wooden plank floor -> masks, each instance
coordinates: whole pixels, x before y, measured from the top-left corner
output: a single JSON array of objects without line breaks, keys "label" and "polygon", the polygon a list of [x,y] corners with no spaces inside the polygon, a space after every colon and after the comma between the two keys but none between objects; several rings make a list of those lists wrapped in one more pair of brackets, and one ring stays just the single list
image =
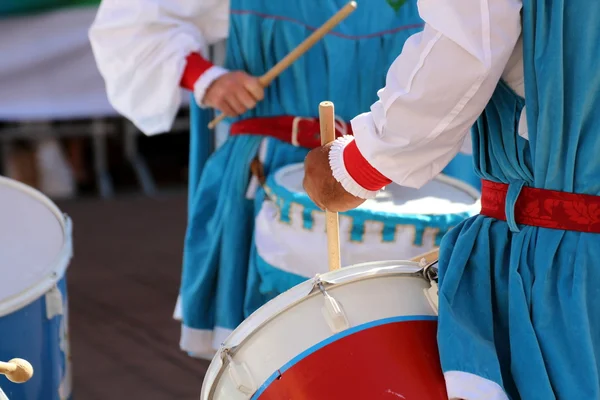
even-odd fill
[{"label": "wooden plank floor", "polygon": [[67,276],[69,295],[71,342],[74,377],[74,398],[80,400],[199,400],[201,384],[208,363],[190,358],[178,349],[179,323],[173,320],[172,315],[178,289],[186,213],[186,195],[182,192],[153,199],[137,196],[127,196],[112,200],[87,199],[57,203],[72,219],[74,228],[74,257]]}]

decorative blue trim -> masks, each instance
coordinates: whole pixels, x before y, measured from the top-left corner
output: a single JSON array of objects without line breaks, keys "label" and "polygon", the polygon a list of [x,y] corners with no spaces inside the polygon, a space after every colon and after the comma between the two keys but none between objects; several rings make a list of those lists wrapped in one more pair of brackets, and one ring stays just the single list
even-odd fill
[{"label": "decorative blue trim", "polygon": [[351,335],[364,330],[383,325],[400,322],[415,321],[437,321],[437,316],[418,315],[416,316],[402,316],[387,318],[366,323],[346,330],[330,337],[306,350],[295,357],[280,368],[265,381],[254,394],[251,398],[251,400],[258,400],[259,398],[264,392],[278,377],[303,359],[323,348],[334,342]]},{"label": "decorative blue trim", "polygon": [[[402,225],[413,226],[415,230],[414,246],[422,246],[425,232],[429,228],[437,229],[436,240],[436,245],[440,245],[438,240],[454,226],[477,213],[473,211],[443,214],[407,214],[387,213],[379,211],[375,213],[372,209],[358,208],[339,214],[352,218],[352,225],[350,233],[350,240],[354,242],[360,242],[364,241],[366,221],[372,221],[382,223],[381,241],[390,243],[396,240],[396,228]],[[266,184],[271,197],[280,211],[279,218],[281,222],[290,224],[292,204],[302,207],[302,226],[306,229],[311,229],[314,223],[313,218],[313,213],[323,213],[304,192],[293,192],[275,181],[275,172],[268,175]]]}]

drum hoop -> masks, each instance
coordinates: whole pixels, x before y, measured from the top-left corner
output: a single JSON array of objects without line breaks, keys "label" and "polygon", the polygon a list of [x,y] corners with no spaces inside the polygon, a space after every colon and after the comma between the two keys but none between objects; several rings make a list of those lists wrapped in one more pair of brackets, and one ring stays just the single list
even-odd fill
[{"label": "drum hoop", "polygon": [[464,191],[476,201],[475,204],[480,204],[481,192],[474,187],[462,181],[445,174],[441,173],[436,176],[436,179],[444,183],[446,183],[453,187]]},{"label": "drum hoop", "polygon": [[[231,347],[225,347],[225,342],[217,353],[219,357],[221,364],[217,373],[214,378],[210,383],[211,387],[208,393],[208,399],[212,398],[216,389],[216,384],[226,371],[226,367],[230,364],[229,360],[227,356],[234,357],[237,353],[238,349],[250,339],[260,332],[263,327],[270,323],[277,317],[302,302],[308,299],[321,294],[321,293],[316,283],[321,282],[326,289],[344,286],[359,281],[368,280],[382,277],[382,275],[375,274],[371,274],[355,279],[351,279],[347,281],[338,283],[332,283],[326,280],[316,280],[313,277],[313,288],[307,295],[289,304],[281,309],[276,313],[265,320],[254,329],[237,344]],[[403,276],[411,278],[419,278],[429,282],[429,280],[426,274],[428,266],[419,268],[416,272],[393,272],[383,276],[387,277]],[[358,266],[370,263],[361,263],[354,266]],[[411,262],[413,265],[418,263]]]},{"label": "drum hoop", "polygon": [[9,298],[0,301],[0,317],[10,314],[27,306],[37,300],[51,289],[63,278],[65,274],[73,254],[72,235],[72,222],[68,215],[60,211],[56,204],[41,192],[29,186],[15,180],[6,177],[0,176],[0,185],[6,185],[16,189],[32,197],[45,205],[49,210],[57,219],[62,228],[64,242],[62,248],[53,262],[54,266],[49,274],[40,278],[38,282],[24,289],[19,293]]},{"label": "drum hoop", "polygon": [[[386,217],[408,220],[413,219],[417,220],[421,216],[434,216],[451,215],[458,216],[463,215],[467,218],[478,213],[481,207],[480,202],[481,194],[479,190],[464,182],[444,174],[439,174],[433,179],[462,191],[472,198],[474,202],[462,211],[445,214],[423,214],[378,212],[381,218]],[[285,171],[298,169],[304,164],[300,163],[294,163],[282,167],[267,176],[265,184],[267,198],[279,206],[277,199],[284,199],[285,202],[295,203],[303,207],[312,207],[316,212],[320,211],[305,193],[296,193],[287,188],[277,181],[278,176],[282,175]],[[339,214],[351,217],[364,217],[369,220],[372,219],[368,209],[357,208]]]}]

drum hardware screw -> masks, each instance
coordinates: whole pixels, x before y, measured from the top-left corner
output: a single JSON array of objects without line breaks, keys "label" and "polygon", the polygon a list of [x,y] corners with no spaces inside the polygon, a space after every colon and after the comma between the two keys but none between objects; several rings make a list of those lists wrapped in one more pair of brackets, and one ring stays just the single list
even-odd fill
[{"label": "drum hardware screw", "polygon": [[325,289],[323,285],[323,282],[319,281],[317,282],[317,286],[321,292],[325,297],[330,297],[330,296]]},{"label": "drum hardware screw", "polygon": [[424,267],[422,271],[423,277],[429,281],[429,282],[433,282],[432,281],[437,283],[438,279],[438,271],[437,267],[434,267],[438,264],[438,260],[435,260]]}]

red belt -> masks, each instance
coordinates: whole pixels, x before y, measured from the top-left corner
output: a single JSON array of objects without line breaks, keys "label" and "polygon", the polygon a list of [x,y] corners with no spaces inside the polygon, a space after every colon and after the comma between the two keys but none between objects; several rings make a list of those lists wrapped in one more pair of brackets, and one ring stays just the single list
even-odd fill
[{"label": "red belt", "polygon": [[[518,196],[514,208],[514,219],[517,224],[572,231],[600,233],[600,196],[570,193],[529,187],[523,187]],[[509,185],[486,180],[482,180],[481,214],[493,218],[506,221],[506,198]]]},{"label": "red belt", "polygon": [[[289,116],[277,116],[274,117],[250,118],[233,123],[230,129],[230,135],[252,134],[272,137],[299,147],[314,148],[321,146],[320,137],[320,124],[318,118],[309,118]],[[352,135],[352,129],[350,123],[336,121],[336,136],[341,136],[345,134]]]}]

